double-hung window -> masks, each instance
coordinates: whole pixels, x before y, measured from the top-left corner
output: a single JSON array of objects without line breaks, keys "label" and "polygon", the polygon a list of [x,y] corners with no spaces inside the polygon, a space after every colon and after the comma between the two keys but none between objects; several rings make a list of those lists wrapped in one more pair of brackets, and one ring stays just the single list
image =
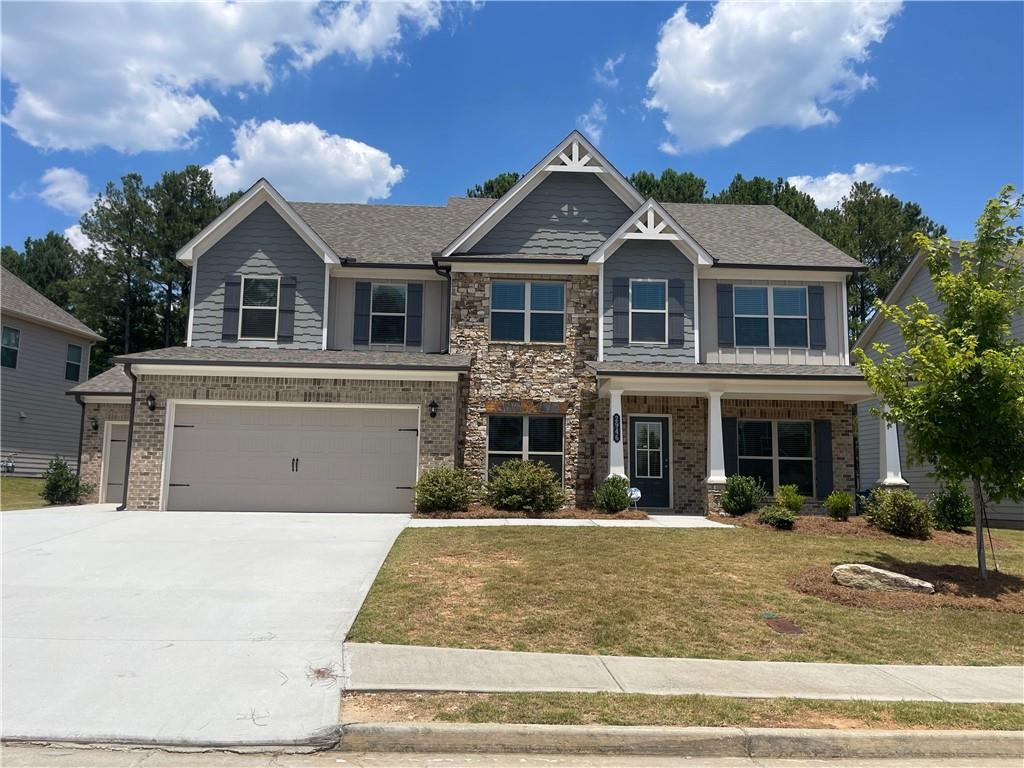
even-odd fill
[{"label": "double-hung window", "polygon": [[806,287],[783,287],[735,286],[734,294],[735,343],[737,347],[808,347],[808,304]]},{"label": "double-hung window", "polygon": [[668,334],[667,280],[655,279],[631,279],[630,284],[630,344],[668,344]]},{"label": "double-hung window", "polygon": [[565,332],[565,284],[561,282],[537,281],[502,281],[491,282],[491,341],[558,343],[564,342]]},{"label": "double-hung window", "polygon": [[758,478],[771,493],[780,485],[794,484],[805,495],[813,495],[813,452],[812,421],[800,421],[738,420],[737,427],[738,474]]},{"label": "double-hung window", "polygon": [[808,300],[806,287],[774,287],[772,291],[773,329],[773,339],[772,346],[781,347],[808,347]]},{"label": "double-hung window", "polygon": [[243,277],[240,316],[239,339],[272,340],[277,338],[279,298],[279,278],[275,277],[267,278]]},{"label": "double-hung window", "polygon": [[488,417],[488,469],[510,460],[526,460],[543,462],[549,466],[561,481],[563,474],[564,450],[563,432],[565,423],[561,416],[545,416],[496,415]]},{"label": "double-hung window", "polygon": [[370,323],[370,345],[404,345],[406,337],[407,285],[403,283],[373,283],[371,290]]},{"label": "double-hung window", "polygon": [[7,326],[2,326],[2,345],[0,345],[0,366],[8,368],[17,368],[18,355],[20,344],[20,331],[15,328]]},{"label": "double-hung window", "polygon": [[83,349],[80,345],[68,344],[67,349],[65,368],[65,380],[76,381],[80,381]]}]

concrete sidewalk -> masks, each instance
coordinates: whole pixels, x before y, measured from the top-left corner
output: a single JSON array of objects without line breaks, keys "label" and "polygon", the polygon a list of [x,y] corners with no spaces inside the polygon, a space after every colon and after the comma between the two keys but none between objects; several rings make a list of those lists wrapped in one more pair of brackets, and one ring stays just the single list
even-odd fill
[{"label": "concrete sidewalk", "polygon": [[344,689],[358,691],[583,692],[618,692],[658,694],[697,694],[758,698],[780,697],[808,699],[1024,703],[1024,667],[991,667],[872,665],[572,655],[347,643],[344,652]]},{"label": "concrete sidewalk", "polygon": [[718,528],[727,529],[733,526],[713,521],[701,516],[693,515],[652,515],[647,519],[634,520],[582,519],[480,518],[476,519],[464,518],[412,518],[406,527],[417,528],[469,527],[482,526],[534,526],[575,527],[586,526],[627,528],[631,527],[652,528]]}]

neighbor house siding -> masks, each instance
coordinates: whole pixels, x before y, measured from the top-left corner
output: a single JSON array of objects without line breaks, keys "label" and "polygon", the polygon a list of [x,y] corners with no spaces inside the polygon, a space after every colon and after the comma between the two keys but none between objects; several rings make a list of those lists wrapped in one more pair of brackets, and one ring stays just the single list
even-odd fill
[{"label": "neighbor house siding", "polygon": [[[414,280],[389,278],[385,270],[381,270],[381,276],[372,280],[364,278],[331,277],[330,284],[328,330],[328,350],[348,350],[367,347],[356,347],[353,342],[355,284],[359,281],[408,283],[420,282],[423,286],[422,327],[421,331],[422,345],[417,347],[407,347],[408,351],[439,352],[446,351],[445,334],[448,311],[448,281],[434,279]],[[391,351],[397,348],[388,346]]]},{"label": "neighbor house siding", "polygon": [[857,404],[858,468],[858,490],[865,490],[874,486],[880,478],[880,420],[871,414],[870,409],[879,405],[877,400]]},{"label": "neighbor house siding", "polygon": [[325,267],[323,261],[269,204],[265,203],[254,211],[196,261],[196,282],[192,323],[192,345],[197,347],[226,345],[259,347],[278,346],[276,341],[222,341],[222,330],[225,280],[232,275],[261,276],[291,276],[296,278],[294,329],[293,343],[279,345],[294,348],[322,348]]}]

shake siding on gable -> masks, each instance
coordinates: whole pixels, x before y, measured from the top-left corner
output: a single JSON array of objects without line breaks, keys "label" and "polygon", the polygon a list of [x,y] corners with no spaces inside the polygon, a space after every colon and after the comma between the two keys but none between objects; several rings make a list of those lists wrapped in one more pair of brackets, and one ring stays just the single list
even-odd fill
[{"label": "shake siding on gable", "polygon": [[322,348],[325,263],[277,213],[270,205],[265,203],[254,211],[208,251],[198,258],[192,333],[192,346],[248,346],[257,347],[278,346],[274,341],[222,341],[222,327],[225,279],[236,274],[255,277],[294,276],[296,280],[294,327],[294,342],[283,346],[294,348]]}]

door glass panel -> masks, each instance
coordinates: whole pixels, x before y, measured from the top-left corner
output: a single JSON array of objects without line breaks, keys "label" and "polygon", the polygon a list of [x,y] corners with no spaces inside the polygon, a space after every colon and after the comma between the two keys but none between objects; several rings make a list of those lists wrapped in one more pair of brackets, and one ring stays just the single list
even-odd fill
[{"label": "door glass panel", "polygon": [[655,422],[641,422],[636,424],[635,432],[637,444],[634,451],[636,469],[634,476],[640,478],[662,478],[662,472],[662,424]]}]

